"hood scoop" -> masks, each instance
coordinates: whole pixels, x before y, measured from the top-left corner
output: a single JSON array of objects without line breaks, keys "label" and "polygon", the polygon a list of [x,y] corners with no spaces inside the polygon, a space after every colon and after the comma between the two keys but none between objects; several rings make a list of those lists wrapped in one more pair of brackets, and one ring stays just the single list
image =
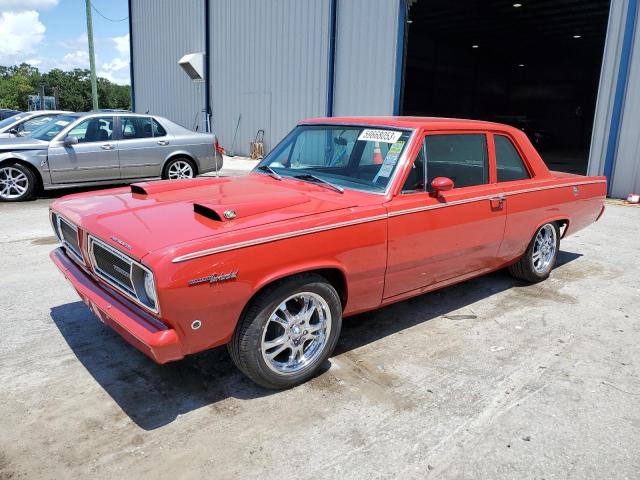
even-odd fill
[{"label": "hood scoop", "polygon": [[279,195],[275,193],[268,198],[260,194],[248,195],[239,202],[198,202],[193,204],[195,213],[202,216],[217,222],[231,221],[234,219],[241,219],[255,215],[272,212],[306,203],[311,200],[306,196],[301,194],[292,194],[288,193]]},{"label": "hood scoop", "polygon": [[145,182],[134,183],[130,185],[131,193],[142,195],[149,195],[185,189],[193,187],[198,187],[220,182],[216,179],[197,178],[195,179],[167,180],[163,181]]}]

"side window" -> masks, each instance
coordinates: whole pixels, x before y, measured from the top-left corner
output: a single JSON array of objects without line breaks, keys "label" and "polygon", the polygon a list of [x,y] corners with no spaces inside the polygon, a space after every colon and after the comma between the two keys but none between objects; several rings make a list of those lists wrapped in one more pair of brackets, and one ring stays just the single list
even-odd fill
[{"label": "side window", "polygon": [[162,126],[157,120],[153,119],[152,118],[153,130],[153,136],[155,137],[159,137],[166,136],[167,134],[166,130]]},{"label": "side window", "polygon": [[497,175],[498,182],[512,181],[530,178],[523,161],[510,139],[501,135],[494,135],[496,153]]},{"label": "side window", "polygon": [[484,184],[488,183],[489,173],[486,134],[442,134],[440,135],[428,135],[425,139],[425,143],[427,167],[427,189],[430,190],[430,184],[435,177],[447,177],[453,180],[455,188]]},{"label": "side window", "polygon": [[79,143],[97,142],[104,141],[110,141],[113,137],[113,117],[95,117],[83,121],[69,131],[67,136],[72,136],[77,138]]},{"label": "side window", "polygon": [[149,117],[121,117],[121,125],[122,133],[121,137],[123,140],[147,138],[153,137],[153,128],[152,119]]},{"label": "side window", "polygon": [[403,193],[409,193],[418,191],[423,192],[425,191],[425,168],[424,147],[424,143],[416,156],[410,171],[404,184],[402,190]]}]

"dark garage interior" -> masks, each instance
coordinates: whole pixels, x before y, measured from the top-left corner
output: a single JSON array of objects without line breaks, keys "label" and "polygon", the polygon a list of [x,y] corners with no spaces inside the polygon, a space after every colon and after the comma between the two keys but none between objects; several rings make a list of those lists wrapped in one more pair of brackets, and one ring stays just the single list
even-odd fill
[{"label": "dark garage interior", "polygon": [[551,169],[586,174],[593,121],[609,11],[609,0],[538,0],[530,2],[419,0],[411,3],[408,15],[402,114],[470,118],[506,123],[524,129]]}]

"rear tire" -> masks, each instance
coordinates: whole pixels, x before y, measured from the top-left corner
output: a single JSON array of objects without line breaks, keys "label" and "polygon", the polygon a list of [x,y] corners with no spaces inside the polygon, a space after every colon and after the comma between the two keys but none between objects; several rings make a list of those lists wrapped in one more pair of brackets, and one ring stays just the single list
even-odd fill
[{"label": "rear tire", "polygon": [[27,167],[19,163],[10,163],[0,166],[0,200],[11,202],[15,202],[27,200],[33,196],[37,183],[36,175]]},{"label": "rear tire", "polygon": [[231,358],[239,369],[254,382],[268,389],[285,389],[302,383],[313,377],[335,348],[340,333],[342,320],[342,305],[336,290],[321,276],[314,274],[303,274],[284,280],[266,288],[256,296],[245,310],[228,347]]},{"label": "rear tire", "polygon": [[516,278],[532,283],[536,283],[544,280],[549,277],[551,271],[555,265],[559,249],[560,235],[559,227],[556,223],[552,222],[543,225],[537,230],[526,251],[519,261],[508,268],[511,275]]},{"label": "rear tire", "polygon": [[163,179],[185,179],[194,178],[197,174],[197,170],[195,164],[191,159],[184,157],[177,157],[172,159],[165,165],[162,176]]}]

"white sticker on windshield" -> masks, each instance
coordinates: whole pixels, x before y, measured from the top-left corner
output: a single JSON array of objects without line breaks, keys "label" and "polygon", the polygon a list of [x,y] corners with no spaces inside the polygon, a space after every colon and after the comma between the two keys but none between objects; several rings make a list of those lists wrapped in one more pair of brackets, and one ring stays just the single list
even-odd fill
[{"label": "white sticker on windshield", "polygon": [[59,120],[61,121],[56,121],[55,124],[60,126],[64,126],[63,127],[69,124],[71,122],[65,121]]},{"label": "white sticker on windshield", "polygon": [[396,143],[403,133],[399,131],[386,130],[368,129],[364,129],[361,133],[358,138],[359,141],[374,141],[388,143]]}]

